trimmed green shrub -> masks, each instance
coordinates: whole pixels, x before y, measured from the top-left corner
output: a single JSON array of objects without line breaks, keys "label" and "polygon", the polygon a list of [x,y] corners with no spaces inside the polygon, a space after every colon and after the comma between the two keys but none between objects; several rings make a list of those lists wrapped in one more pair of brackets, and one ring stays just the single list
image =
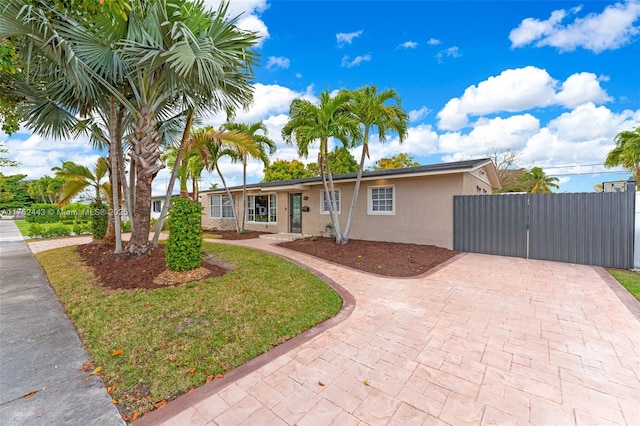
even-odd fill
[{"label": "trimmed green shrub", "polygon": [[68,220],[79,221],[89,221],[91,216],[91,206],[86,204],[74,203],[62,207],[60,215],[63,220],[63,223]]},{"label": "trimmed green shrub", "polygon": [[25,216],[25,220],[30,223],[52,223],[59,222],[60,218],[60,209],[54,204],[32,204],[26,211]]},{"label": "trimmed green shrub", "polygon": [[132,228],[132,225],[130,221],[122,221],[121,224],[121,232],[125,233],[130,232],[131,232]]},{"label": "trimmed green shrub", "polygon": [[174,198],[170,207],[169,226],[169,237],[165,252],[167,266],[169,270],[178,271],[185,271],[197,268],[201,265],[201,257],[202,235],[201,223],[202,207],[197,203],[192,200],[184,198]]},{"label": "trimmed green shrub", "polygon": [[27,235],[32,238],[41,238],[45,236],[45,230],[43,226],[39,224],[35,223],[31,223],[28,228],[27,231]]},{"label": "trimmed green shrub", "polygon": [[94,202],[90,205],[92,210],[91,221],[91,232],[93,240],[101,240],[105,237],[108,225],[109,214],[108,213],[108,205]]},{"label": "trimmed green shrub", "polygon": [[77,223],[73,225],[72,230],[73,234],[78,235],[84,235],[91,234],[92,232],[92,228],[91,224],[87,223]]},{"label": "trimmed green shrub", "polygon": [[49,227],[44,231],[46,237],[58,237],[67,236],[71,235],[71,231],[70,228],[63,224],[56,224],[54,225]]}]

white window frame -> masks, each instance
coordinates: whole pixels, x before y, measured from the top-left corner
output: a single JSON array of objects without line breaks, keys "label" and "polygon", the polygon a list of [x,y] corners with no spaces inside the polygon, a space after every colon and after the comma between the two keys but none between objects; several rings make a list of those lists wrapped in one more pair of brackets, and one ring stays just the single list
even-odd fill
[{"label": "white window frame", "polygon": [[[156,213],[160,213],[162,210],[162,200],[155,200],[153,201],[152,202],[152,212]],[[157,208],[156,209],[156,204],[159,207]]]},{"label": "white window frame", "polygon": [[[391,216],[395,215],[396,211],[396,190],[395,185],[379,185],[375,186],[367,186],[368,200],[368,215],[384,215]],[[392,205],[392,211],[373,211],[373,189],[382,189],[384,188],[392,188],[392,199],[391,197]]]},{"label": "white window frame", "polygon": [[[320,214],[323,215],[329,215],[330,213],[329,209],[328,208],[328,201],[326,204],[326,210],[325,207],[325,191],[321,189],[320,194]],[[337,214],[341,214],[342,199],[341,194],[341,189],[335,189],[333,193],[337,195],[337,207],[338,207],[336,212]]]},{"label": "white window frame", "polygon": [[[224,200],[230,197],[226,194],[211,194],[210,197],[210,217],[217,219],[233,219],[233,209],[230,216],[224,216]],[[220,216],[214,216],[213,211],[214,203],[214,199],[219,199],[218,205],[220,209]],[[236,196],[232,195],[232,205],[236,206],[235,205],[235,197]]]},{"label": "white window frame", "polygon": [[[277,198],[277,193],[267,193],[263,194],[253,194],[247,195],[246,221],[250,223],[263,224],[277,224],[278,216],[277,206],[278,202]],[[255,221],[255,196],[268,196],[268,203],[266,211],[267,221]],[[253,214],[253,220],[250,218]]]}]

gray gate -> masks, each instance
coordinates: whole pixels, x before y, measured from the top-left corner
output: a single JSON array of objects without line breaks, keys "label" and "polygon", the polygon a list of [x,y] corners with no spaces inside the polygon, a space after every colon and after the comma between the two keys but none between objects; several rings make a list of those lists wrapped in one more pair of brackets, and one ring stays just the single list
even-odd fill
[{"label": "gray gate", "polygon": [[635,211],[635,182],[628,182],[626,192],[547,194],[514,194],[463,196],[454,196],[454,250],[603,266],[627,269],[633,268],[634,227]]}]

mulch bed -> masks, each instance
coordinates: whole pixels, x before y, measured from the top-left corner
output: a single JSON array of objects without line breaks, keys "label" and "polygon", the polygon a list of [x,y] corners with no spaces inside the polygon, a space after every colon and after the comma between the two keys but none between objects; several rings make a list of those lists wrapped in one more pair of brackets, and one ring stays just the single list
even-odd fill
[{"label": "mulch bed", "polygon": [[[193,271],[167,273],[164,248],[162,245],[151,251],[150,255],[146,255],[136,258],[129,258],[125,255],[114,254],[112,245],[95,242],[78,246],[77,251],[87,266],[91,267],[98,280],[100,285],[108,288],[120,290],[139,289],[154,289],[212,277],[224,275],[227,271],[224,267],[214,264],[209,261],[203,261],[201,267]],[[205,272],[201,268],[206,268]]]},{"label": "mulch bed", "polygon": [[448,260],[458,254],[458,252],[431,245],[424,245],[360,240],[350,239],[347,245],[339,245],[331,238],[320,237],[313,241],[307,238],[281,243],[280,246],[308,254],[346,266],[379,275],[395,277],[409,277],[419,275]]},{"label": "mulch bed", "polygon": [[224,230],[226,231],[218,230],[213,231],[204,231],[203,236],[205,238],[218,238],[228,240],[241,240],[257,238],[263,234],[269,234],[268,232],[256,231],[252,231],[248,233],[239,233],[234,230]]}]

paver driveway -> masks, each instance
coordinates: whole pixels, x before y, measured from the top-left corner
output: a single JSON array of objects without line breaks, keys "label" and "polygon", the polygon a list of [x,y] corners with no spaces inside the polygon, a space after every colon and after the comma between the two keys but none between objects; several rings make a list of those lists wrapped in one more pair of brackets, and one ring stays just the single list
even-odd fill
[{"label": "paver driveway", "polygon": [[[382,278],[354,271],[302,254],[272,245],[272,241],[258,239],[234,243],[276,252],[320,270],[355,296],[356,306],[350,318],[201,401],[190,394],[138,421],[142,424],[277,425],[316,425],[509,424],[561,425],[640,424],[640,324],[600,276],[596,267],[473,254],[467,254],[428,277],[413,279]],[[172,405],[189,407],[173,417]]]}]

